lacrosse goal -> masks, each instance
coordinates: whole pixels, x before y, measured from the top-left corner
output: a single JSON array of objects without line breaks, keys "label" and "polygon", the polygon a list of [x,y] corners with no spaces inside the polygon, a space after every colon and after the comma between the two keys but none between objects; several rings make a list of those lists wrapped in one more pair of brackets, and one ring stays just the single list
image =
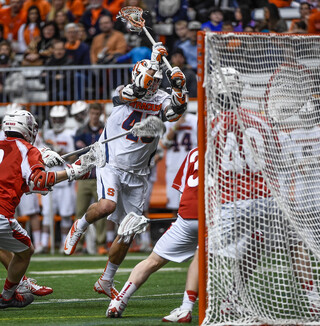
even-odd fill
[{"label": "lacrosse goal", "polygon": [[208,33],[198,32],[199,166],[199,235],[200,265],[199,288],[199,320],[202,325],[320,325],[320,273],[320,52],[320,37],[283,34]]}]

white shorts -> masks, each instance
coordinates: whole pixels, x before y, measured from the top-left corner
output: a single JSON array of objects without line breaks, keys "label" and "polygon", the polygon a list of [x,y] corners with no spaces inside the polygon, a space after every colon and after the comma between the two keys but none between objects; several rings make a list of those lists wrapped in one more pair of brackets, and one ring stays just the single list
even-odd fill
[{"label": "white shorts", "polygon": [[[212,229],[213,247],[212,251],[221,256],[237,259],[241,259],[245,252],[248,245],[254,241],[261,243],[266,247],[273,247],[277,246],[286,240],[284,236],[289,234],[289,242],[293,244],[299,241],[296,233],[284,218],[283,214],[273,198],[258,199],[245,200],[224,204],[219,212],[215,213],[214,226]],[[259,245],[255,242],[254,245]]]},{"label": "white shorts", "polygon": [[17,212],[18,216],[22,216],[29,215],[38,214],[40,213],[40,209],[39,202],[37,194],[33,193],[27,195],[25,194],[22,196],[19,204],[17,207]]},{"label": "white shorts", "polygon": [[117,203],[115,211],[106,218],[117,224],[120,224],[122,220],[129,212],[133,212],[139,215],[141,215],[143,211],[144,199],[147,187],[147,175],[143,175],[143,176],[127,172],[107,164],[102,168],[97,168],[97,185],[98,199],[107,199]]},{"label": "white shorts", "polygon": [[167,203],[166,207],[169,209],[174,210],[178,210],[179,206],[181,193],[177,190],[173,188],[172,189],[172,184],[175,177],[176,173],[172,173],[168,172],[166,174],[166,187]]},{"label": "white shorts", "polygon": [[[51,214],[58,214],[63,217],[68,217],[73,215],[75,211],[75,191],[73,183],[69,183],[63,187],[53,188],[53,191],[46,195],[42,197],[42,203],[43,225],[50,225]],[[51,204],[52,206],[52,213],[51,210]]]},{"label": "white shorts", "polygon": [[17,220],[13,218],[9,219],[4,216],[0,214],[0,248],[6,250],[16,253],[22,252],[30,248],[31,244],[31,240],[27,233],[27,231],[21,227]]},{"label": "white shorts", "polygon": [[179,263],[187,261],[194,256],[198,243],[198,220],[184,219],[178,215],[177,219],[170,227],[161,237],[157,242],[153,250],[157,254],[161,257],[167,260]]}]

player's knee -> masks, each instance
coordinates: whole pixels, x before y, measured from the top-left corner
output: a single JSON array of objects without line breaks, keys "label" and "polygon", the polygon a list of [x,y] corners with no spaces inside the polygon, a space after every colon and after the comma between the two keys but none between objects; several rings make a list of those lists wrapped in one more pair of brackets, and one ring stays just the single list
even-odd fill
[{"label": "player's knee", "polygon": [[97,209],[98,211],[99,216],[104,217],[105,217],[113,213],[116,208],[116,203],[110,200],[106,199],[101,199],[98,203]]},{"label": "player's knee", "polygon": [[148,269],[153,272],[158,270],[159,269],[165,264],[165,260],[153,252],[149,255],[149,256],[145,261],[146,264]]}]

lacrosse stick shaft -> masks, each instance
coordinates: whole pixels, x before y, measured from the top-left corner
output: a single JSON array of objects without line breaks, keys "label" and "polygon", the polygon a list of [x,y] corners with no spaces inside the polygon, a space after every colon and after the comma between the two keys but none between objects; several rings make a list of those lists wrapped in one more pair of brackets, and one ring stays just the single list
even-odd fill
[{"label": "lacrosse stick shaft", "polygon": [[[149,32],[145,26],[143,26],[143,30],[148,38],[152,44],[153,46],[156,43],[152,36]],[[169,70],[172,70],[172,67],[168,60],[163,55],[162,59],[163,61],[166,65]]]},{"label": "lacrosse stick shaft", "polygon": [[152,219],[148,219],[149,224],[150,223],[155,222],[163,222],[172,221],[172,222],[176,220],[178,218],[174,217],[171,217],[173,218],[164,218]]},{"label": "lacrosse stick shaft", "polygon": [[[73,155],[77,155],[82,153],[88,150],[93,146],[91,145],[88,146],[80,149],[79,149],[69,153],[65,154],[61,156],[64,160],[65,159]],[[131,133],[130,131],[125,131],[127,132],[122,133],[104,140],[99,143],[103,144],[106,143],[118,138],[122,137]]]}]

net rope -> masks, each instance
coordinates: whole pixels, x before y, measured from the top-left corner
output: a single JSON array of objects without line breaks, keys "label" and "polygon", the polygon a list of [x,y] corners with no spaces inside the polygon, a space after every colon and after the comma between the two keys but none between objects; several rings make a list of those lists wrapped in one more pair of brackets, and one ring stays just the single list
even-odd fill
[{"label": "net rope", "polygon": [[207,33],[205,39],[205,77],[207,120],[207,138],[205,164],[205,190],[206,222],[208,229],[207,261],[208,279],[207,283],[208,305],[203,325],[319,325],[320,315],[319,278],[318,274],[320,254],[320,77],[320,38],[316,36],[305,36],[266,34]]}]

